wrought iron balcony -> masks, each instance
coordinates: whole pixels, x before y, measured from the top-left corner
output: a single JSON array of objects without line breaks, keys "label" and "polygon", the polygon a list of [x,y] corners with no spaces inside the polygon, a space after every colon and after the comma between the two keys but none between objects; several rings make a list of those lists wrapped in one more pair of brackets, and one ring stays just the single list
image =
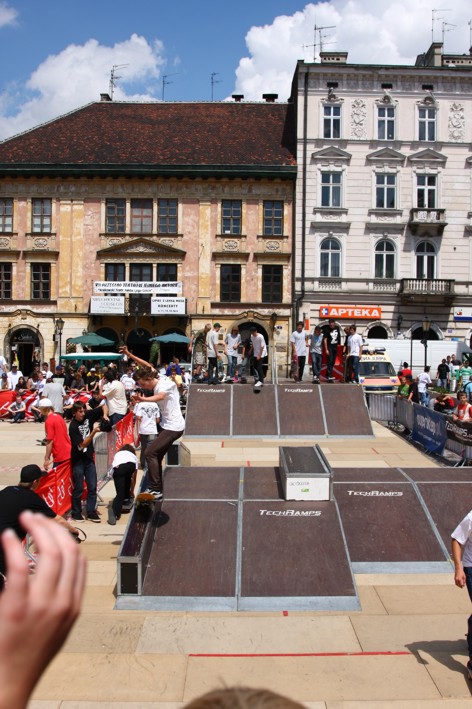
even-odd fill
[{"label": "wrought iron balcony", "polygon": [[438,209],[414,208],[410,210],[409,225],[410,229],[413,234],[428,234],[441,236],[447,223],[446,220],[446,209]]},{"label": "wrought iron balcony", "polygon": [[403,302],[419,301],[426,299],[429,301],[441,302],[445,304],[449,304],[454,300],[455,294],[455,280],[451,279],[422,279],[408,278],[406,279],[401,279],[399,292]]}]

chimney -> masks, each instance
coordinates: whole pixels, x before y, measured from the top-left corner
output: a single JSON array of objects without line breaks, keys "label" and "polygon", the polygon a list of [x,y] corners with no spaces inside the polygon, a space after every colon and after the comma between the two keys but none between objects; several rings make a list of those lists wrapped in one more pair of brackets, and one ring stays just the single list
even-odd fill
[{"label": "chimney", "polygon": [[111,102],[112,100],[109,94],[107,93],[101,93],[100,96],[100,101],[103,102]]},{"label": "chimney", "polygon": [[264,100],[268,103],[274,103],[278,98],[278,94],[272,93],[262,94],[263,101]]},{"label": "chimney", "polygon": [[235,102],[240,102],[244,99],[244,95],[242,94],[233,94],[232,97],[233,98]]},{"label": "chimney", "polygon": [[322,64],[346,64],[347,62],[348,52],[334,52],[320,51],[320,59]]}]

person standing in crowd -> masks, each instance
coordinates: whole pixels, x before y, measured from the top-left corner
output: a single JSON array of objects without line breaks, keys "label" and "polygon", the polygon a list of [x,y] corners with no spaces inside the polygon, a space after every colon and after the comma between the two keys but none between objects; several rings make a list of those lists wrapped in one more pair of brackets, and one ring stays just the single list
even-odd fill
[{"label": "person standing in crowd", "polygon": [[408,401],[419,404],[420,402],[420,397],[418,388],[418,384],[416,380],[414,380],[412,375],[408,375],[405,377],[409,387]]},{"label": "person standing in crowd", "polygon": [[160,412],[160,430],[157,438],[148,445],[145,458],[148,468],[147,474],[148,480],[148,487],[146,491],[152,495],[156,501],[163,499],[163,489],[162,462],[165,455],[175,441],[182,436],[185,425],[180,406],[180,397],[175,383],[169,378],[160,376],[150,364],[134,355],[124,346],[119,351],[134,360],[141,368],[135,372],[135,378],[139,387],[144,390],[153,390],[153,395],[148,397],[136,392],[133,397],[134,403],[147,402],[154,402],[158,404]]},{"label": "person standing in crowd", "polygon": [[133,476],[136,476],[138,465],[138,460],[136,456],[134,447],[129,444],[124,444],[115,455],[112,462],[114,485],[115,483],[116,496],[110,504],[108,510],[108,524],[115,525],[121,516],[123,503],[127,499],[131,499],[131,489]]},{"label": "person standing in crowd", "polygon": [[[472,601],[472,512],[471,510],[451,534],[451,543],[452,555],[454,566],[454,584],[460,588],[467,587],[470,600]],[[467,624],[467,641],[469,658],[467,665],[468,677],[472,680],[472,615],[470,615]]]},{"label": "person standing in crowd", "polygon": [[7,364],[6,360],[4,356],[0,354],[0,372],[8,373],[7,372]]},{"label": "person standing in crowd", "polygon": [[219,351],[219,331],[221,327],[220,323],[215,323],[212,330],[208,331],[206,342],[206,348],[208,359],[208,385],[216,385],[219,383],[218,376],[218,362],[221,358],[221,355]]},{"label": "person standing in crowd", "polygon": [[450,358],[449,369],[450,367],[450,391],[454,393],[457,389],[458,371],[459,373],[460,364],[453,354]]},{"label": "person standing in crowd", "polygon": [[237,365],[238,348],[241,343],[241,337],[237,326],[233,326],[230,333],[227,334],[224,341],[225,351],[228,363],[227,368],[227,374],[226,381],[233,384]]},{"label": "person standing in crowd", "polygon": [[458,421],[470,421],[472,417],[472,408],[469,404],[467,399],[467,395],[464,391],[460,391],[458,397],[458,404],[452,415],[453,420]]},{"label": "person standing in crowd", "polygon": [[49,467],[51,456],[54,468],[62,463],[69,460],[71,456],[71,444],[66,425],[63,417],[54,412],[54,408],[51,400],[47,398],[42,398],[39,403],[39,408],[42,416],[45,421],[45,433],[46,447],[44,463],[46,471]]},{"label": "person standing in crowd", "polygon": [[408,362],[404,361],[402,367],[400,371],[400,376],[406,376],[404,377],[412,376],[412,371],[408,364]]},{"label": "person standing in crowd", "polygon": [[43,395],[52,401],[54,411],[58,414],[63,415],[64,410],[63,405],[65,394],[65,390],[62,384],[62,379],[57,377],[55,374],[47,380],[43,390]]},{"label": "person standing in crowd", "polygon": [[295,329],[290,338],[292,357],[298,364],[297,379],[299,382],[303,381],[303,377],[306,360],[306,354],[308,342],[308,334],[304,329],[304,325],[303,321],[298,321]]},{"label": "person standing in crowd", "polygon": [[318,324],[314,329],[313,333],[309,337],[309,347],[312,361],[313,383],[320,383],[320,376],[322,360],[322,356],[323,336],[321,328]]},{"label": "person standing in crowd", "polygon": [[251,335],[252,361],[252,368],[254,375],[254,388],[261,388],[264,383],[264,375],[262,361],[263,358],[267,357],[267,348],[263,335],[257,331],[257,327],[253,324],[250,329]]},{"label": "person standing in crowd", "polygon": [[427,365],[422,373],[418,377],[418,389],[420,396],[420,403],[424,406],[428,406],[430,398],[428,388],[432,383],[429,373],[431,367]]},{"label": "person standing in crowd", "polygon": [[13,363],[11,367],[11,371],[9,372],[8,373],[8,380],[10,384],[12,390],[14,390],[17,384],[20,377],[23,377],[23,373],[19,370],[17,364]]},{"label": "person standing in crowd", "polygon": [[338,347],[341,343],[341,334],[339,326],[336,325],[335,320],[331,318],[329,321],[328,327],[325,331],[324,336],[324,342],[323,347],[328,359],[327,364],[327,381],[334,382],[334,379],[332,375],[335,362],[337,357]]},{"label": "person standing in crowd", "polygon": [[436,376],[438,386],[447,389],[448,387],[449,371],[449,367],[446,361],[446,359],[442,359],[441,363],[438,366]]},{"label": "person standing in crowd", "polygon": [[73,485],[71,517],[76,521],[83,521],[82,508],[82,496],[84,489],[84,479],[87,485],[86,512],[87,519],[95,523],[100,523],[101,520],[96,510],[97,500],[97,474],[94,459],[94,452],[93,439],[100,431],[99,419],[107,416],[106,407],[99,408],[87,412],[84,404],[80,402],[75,402],[72,408],[72,418],[69,428],[69,433],[71,444],[72,481]]},{"label": "person standing in crowd", "polygon": [[130,366],[128,366],[126,372],[122,375],[120,380],[124,387],[127,400],[129,401],[131,395],[135,388],[136,384],[133,375],[133,368]]},{"label": "person standing in crowd", "polygon": [[362,357],[363,340],[361,336],[357,333],[357,329],[355,325],[350,325],[350,335],[348,339],[348,350],[347,354],[350,361],[350,372],[351,370],[353,379],[351,380],[358,384],[359,382],[359,363]]},{"label": "person standing in crowd", "polygon": [[[30,464],[23,467],[20,472],[20,479],[17,485],[5,487],[0,493],[0,535],[7,529],[13,529],[20,540],[24,540],[26,536],[26,531],[19,522],[19,518],[22,512],[27,511],[36,512],[52,519],[57,522],[75,536],[78,534],[77,530],[73,527],[61,516],[56,514],[36,492],[40,479],[46,475],[46,471],[42,471],[38,465]],[[5,557],[0,543],[0,592],[3,588],[6,572]]]},{"label": "person standing in crowd", "polygon": [[408,400],[410,392],[410,388],[406,376],[401,375],[400,379],[400,383],[397,389],[397,398],[402,399]]},{"label": "person standing in crowd", "polygon": [[116,379],[116,373],[110,368],[108,368],[102,381],[101,393],[106,398],[109,420],[113,427],[120,420],[124,418],[128,410],[128,405],[124,385],[120,381]]},{"label": "person standing in crowd", "polygon": [[211,324],[208,323],[191,338],[189,345],[189,353],[192,353],[192,345],[193,347],[193,363],[194,369],[192,374],[197,381],[202,375],[202,369],[206,362],[206,353],[207,349],[206,340],[207,336],[211,329]]},{"label": "person standing in crowd", "polygon": [[143,472],[147,472],[146,455],[146,451],[149,443],[156,439],[158,432],[158,426],[160,422],[160,412],[158,404],[152,401],[147,400],[139,402],[135,406],[134,411],[136,430],[139,435],[141,447],[140,458],[140,464]]}]

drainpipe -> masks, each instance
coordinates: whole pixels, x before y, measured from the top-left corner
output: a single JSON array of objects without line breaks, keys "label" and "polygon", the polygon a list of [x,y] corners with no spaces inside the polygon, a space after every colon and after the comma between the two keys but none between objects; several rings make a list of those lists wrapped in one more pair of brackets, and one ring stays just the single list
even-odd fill
[{"label": "drainpipe", "polygon": [[[300,305],[304,298],[305,294],[306,243],[306,202],[307,180],[307,130],[308,86],[308,70],[306,70],[304,77],[303,117],[303,149],[302,172],[302,190],[301,207],[302,211],[301,238],[301,295],[295,300],[294,327],[299,318]],[[293,263],[295,272],[295,255],[294,253]],[[293,278],[295,288],[295,278]]]}]

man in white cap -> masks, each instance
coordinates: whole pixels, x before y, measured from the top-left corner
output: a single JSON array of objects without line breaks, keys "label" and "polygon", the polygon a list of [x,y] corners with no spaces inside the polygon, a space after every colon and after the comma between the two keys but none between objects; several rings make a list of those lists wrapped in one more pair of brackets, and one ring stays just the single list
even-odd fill
[{"label": "man in white cap", "polygon": [[47,471],[52,456],[53,468],[70,459],[71,458],[71,444],[66,425],[63,417],[54,412],[53,402],[47,398],[42,398],[39,403],[38,407],[45,421],[45,429],[46,449],[44,462],[44,466]]}]

